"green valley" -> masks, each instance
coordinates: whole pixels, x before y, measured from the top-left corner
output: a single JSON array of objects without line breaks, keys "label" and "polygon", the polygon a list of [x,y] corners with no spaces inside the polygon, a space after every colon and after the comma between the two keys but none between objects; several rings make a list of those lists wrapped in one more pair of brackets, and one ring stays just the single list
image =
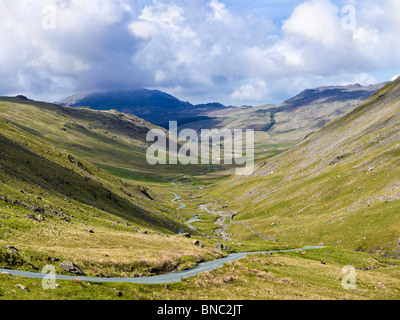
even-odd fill
[{"label": "green valley", "polygon": [[[277,140],[271,141],[258,135],[255,171],[249,176],[235,176],[233,166],[215,165],[149,165],[146,160],[146,133],[155,126],[135,116],[115,111],[98,111],[87,108],[74,108],[39,102],[20,97],[0,98],[0,268],[38,272],[46,265],[54,265],[58,274],[78,276],[73,281],[57,280],[59,286],[53,290],[42,289],[40,280],[1,274],[0,299],[398,299],[400,287],[397,279],[400,266],[399,255],[400,221],[397,216],[399,186],[397,162],[400,156],[398,137],[399,131],[400,79],[383,87],[367,100],[344,115],[333,119],[331,112],[325,119],[328,123],[314,133],[299,131],[290,138],[275,131]],[[221,268],[206,271],[176,283],[160,284],[108,283],[80,280],[79,275],[110,279],[146,277],[190,269],[206,261],[213,261],[239,252],[255,252],[235,262],[228,262]],[[342,284],[344,278],[343,267],[353,266],[357,276],[357,288],[345,289]],[[241,110],[246,119],[257,119],[260,108]],[[266,117],[275,123],[268,128],[271,133],[287,111]],[[318,250],[279,251],[307,246],[324,246]],[[62,262],[72,262],[78,271],[61,269]],[[16,285],[28,286],[29,292],[18,289]],[[259,252],[268,250],[279,250],[273,254]],[[241,117],[233,117],[235,121],[243,121]]]}]

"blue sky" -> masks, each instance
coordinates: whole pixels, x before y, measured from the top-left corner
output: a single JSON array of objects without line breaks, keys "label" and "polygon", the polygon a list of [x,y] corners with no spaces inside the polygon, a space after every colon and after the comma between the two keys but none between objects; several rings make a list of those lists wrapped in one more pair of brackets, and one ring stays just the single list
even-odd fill
[{"label": "blue sky", "polygon": [[[99,0],[95,1],[73,0],[64,1],[50,0],[0,0],[0,41],[4,44],[0,54],[0,95],[23,94],[33,98],[48,101],[56,101],[78,92],[141,87],[163,90],[183,100],[198,103],[217,101],[229,105],[258,105],[270,103],[278,104],[305,89],[321,86],[359,83],[365,85],[387,81],[400,74],[400,42],[397,37],[400,32],[400,0],[306,0],[302,1],[236,0]],[[346,6],[353,11],[343,11]]]}]

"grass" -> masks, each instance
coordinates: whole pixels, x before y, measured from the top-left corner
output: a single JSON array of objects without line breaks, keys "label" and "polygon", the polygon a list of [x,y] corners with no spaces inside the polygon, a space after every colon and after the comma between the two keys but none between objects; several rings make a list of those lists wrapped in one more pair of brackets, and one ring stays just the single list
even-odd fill
[{"label": "grass", "polygon": [[[200,248],[193,245],[193,240],[180,238],[172,235],[185,226],[183,222],[179,222],[169,200],[150,199],[151,191],[133,181],[123,180],[70,153],[55,147],[16,126],[0,120],[0,143],[1,147],[0,172],[0,249],[12,245],[17,247],[19,260],[14,261],[6,255],[0,260],[0,265],[27,270],[39,270],[50,260],[55,258],[61,261],[74,261],[88,274],[95,275],[102,274],[110,276],[129,275],[131,276],[157,274],[190,267],[201,261],[222,257],[221,253],[211,246]],[[35,215],[37,219],[40,213],[46,220],[39,222],[29,219],[27,215]],[[147,234],[140,233],[147,230]]]},{"label": "grass", "polygon": [[[80,281],[56,281],[61,286],[53,290],[44,290],[41,285],[41,281],[1,275],[2,279],[0,286],[0,299],[19,299],[46,300],[50,299],[83,300],[90,298],[100,300],[219,300],[285,300],[289,299],[302,300],[362,300],[366,299],[383,300],[398,300],[400,293],[400,284],[398,279],[399,263],[362,253],[351,252],[334,248],[327,248],[322,250],[291,253],[279,253],[271,255],[255,254],[236,262],[228,263],[223,267],[213,271],[205,272],[176,284],[160,285],[154,285],[91,283]],[[356,269],[356,288],[347,290],[342,287],[342,281],[345,275],[342,271],[343,267],[352,263]],[[31,290],[27,293],[15,288],[15,284],[23,284]],[[365,272],[360,269],[369,267],[373,268]]]},{"label": "grass", "polygon": [[[146,148],[150,145],[146,140],[146,135],[149,130],[157,127],[137,117],[112,111],[96,111],[85,108],[78,109],[31,101],[25,101],[15,98],[0,98],[0,117],[8,121],[26,132],[41,139],[45,142],[67,151],[81,158],[96,164],[110,171],[120,178],[137,179],[156,179],[161,180],[180,173],[191,174],[197,174],[208,168],[201,165],[186,166],[182,165],[162,165],[152,166],[147,163],[146,156]],[[128,170],[125,168],[132,168],[137,171]]]},{"label": "grass", "polygon": [[[400,268],[398,259],[383,258],[384,253],[398,254],[398,237],[400,226],[397,211],[399,205],[398,166],[399,153],[396,84],[386,88],[344,118],[334,121],[296,146],[294,142],[270,141],[258,144],[256,173],[249,177],[234,177],[229,167],[208,170],[203,166],[151,167],[143,159],[145,143],[143,133],[150,125],[136,118],[113,112],[95,112],[87,109],[73,110],[56,106],[8,100],[0,102],[0,143],[0,265],[25,270],[40,270],[44,265],[73,260],[87,275],[116,276],[126,277],[158,274],[190,268],[200,262],[215,259],[227,255],[214,247],[219,241],[230,247],[230,252],[282,249],[323,244],[329,246],[324,250],[267,255],[254,254],[216,270],[203,273],[176,284],[160,285],[110,284],[59,281],[61,287],[54,290],[43,290],[39,281],[1,275],[0,299],[235,299],[398,299],[400,287],[398,277]],[[199,205],[213,203],[214,210],[235,210],[234,223],[227,222],[231,240],[223,241],[216,236],[216,216],[199,210]],[[345,290],[341,284],[343,278],[342,267],[353,265],[357,273],[357,289]],[[179,229],[191,230],[184,223],[196,213],[200,214],[200,220],[193,223],[192,239],[173,235]],[[262,240],[238,222],[244,223],[266,237],[275,237],[277,242]],[[27,218],[27,214],[38,214],[44,210],[45,221],[37,222]],[[179,194],[187,207],[178,210],[172,192]],[[14,286],[19,283],[28,286],[32,292],[26,293]],[[9,253],[5,247],[12,245],[18,249],[18,253]],[[204,248],[193,244],[194,239],[202,241]],[[276,115],[276,122],[282,121],[282,115]],[[264,141],[260,134],[258,142]]]},{"label": "grass", "polygon": [[[285,152],[258,162],[255,174],[249,178],[236,177],[226,180],[217,187],[204,190],[202,196],[219,200],[238,210],[234,220],[244,222],[266,237],[276,237],[278,242],[292,246],[324,244],[354,250],[361,250],[380,254],[391,253],[398,254],[398,242],[400,227],[400,221],[397,214],[400,202],[398,183],[399,170],[397,164],[400,154],[398,141],[399,133],[398,127],[399,119],[398,84],[382,88],[382,92],[378,94],[346,116],[336,120],[303,142]],[[228,230],[240,234],[240,241],[252,236],[248,233],[242,233],[243,228],[232,226]]]}]

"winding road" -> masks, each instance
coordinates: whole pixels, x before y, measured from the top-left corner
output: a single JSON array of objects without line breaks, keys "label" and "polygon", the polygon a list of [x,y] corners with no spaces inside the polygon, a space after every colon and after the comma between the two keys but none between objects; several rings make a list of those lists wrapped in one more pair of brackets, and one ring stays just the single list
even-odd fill
[{"label": "winding road", "polygon": [[[148,277],[126,278],[104,278],[80,276],[55,275],[5,269],[0,269],[0,273],[5,273],[16,276],[33,279],[41,279],[55,277],[56,280],[69,280],[78,279],[89,282],[106,283],[125,283],[148,284],[164,284],[180,282],[184,278],[191,277],[203,272],[213,270],[221,267],[230,261],[237,261],[251,254],[267,254],[288,252],[323,249],[323,246],[312,246],[298,249],[279,250],[248,252],[244,252],[231,254],[226,257],[212,261],[201,263],[195,267],[187,270],[156,276]],[[220,217],[216,223],[222,227],[217,233],[222,239],[229,239],[229,235],[225,231],[228,226],[224,224],[225,220],[231,218],[231,223],[236,212],[230,211],[225,211],[215,212],[206,205],[199,205],[200,208],[212,214],[219,215]],[[177,201],[183,199],[177,194],[172,192],[175,197],[172,201],[177,203],[181,206],[177,210],[184,208],[186,205]],[[196,221],[199,216],[197,213],[193,218],[186,222],[187,224]],[[171,183],[174,187],[178,187],[173,180]],[[261,236],[253,231],[250,226],[249,229],[256,235]],[[245,227],[249,227],[247,225],[243,224]],[[272,239],[264,239],[268,241]]]},{"label": "winding road", "polygon": [[57,275],[19,271],[4,269],[0,269],[0,273],[8,273],[14,276],[20,276],[25,278],[38,279],[49,278],[53,275],[56,280],[69,280],[78,279],[89,282],[106,283],[125,283],[148,284],[164,284],[180,282],[184,278],[191,277],[203,272],[213,270],[221,267],[226,263],[230,261],[237,261],[251,254],[267,254],[289,252],[293,252],[299,250],[304,251],[321,249],[326,248],[321,246],[312,246],[298,249],[282,250],[251,252],[235,253],[221,259],[202,263],[191,269],[185,270],[186,271],[174,272],[163,275],[149,277],[131,278],[104,278],[76,276]]}]

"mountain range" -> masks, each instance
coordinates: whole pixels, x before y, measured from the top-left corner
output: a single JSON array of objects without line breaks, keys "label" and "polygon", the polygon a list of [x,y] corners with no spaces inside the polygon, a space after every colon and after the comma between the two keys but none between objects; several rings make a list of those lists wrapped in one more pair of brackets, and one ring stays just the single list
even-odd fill
[{"label": "mountain range", "polygon": [[226,107],[219,103],[213,103],[194,105],[188,102],[184,102],[162,91],[139,88],[139,89],[120,91],[116,91],[94,92],[77,94],[57,102],[57,103],[65,106],[78,107],[86,106],[96,110],[104,110],[115,109],[121,112],[135,115],[159,126],[168,127],[168,121],[178,121],[185,123],[201,117],[205,117],[207,113],[217,110],[225,109]]},{"label": "mountain range", "polygon": [[279,144],[292,145],[300,141],[307,135],[320,129],[327,123],[337,117],[345,114],[350,111],[360,103],[368,98],[386,83],[376,85],[362,86],[358,84],[346,86],[332,86],[306,90],[277,106],[273,105],[265,105],[256,107],[246,106],[235,107],[231,106],[225,106],[219,103],[211,103],[199,105],[193,105],[188,102],[184,102],[164,92],[156,90],[139,89],[128,91],[95,92],[75,95],[58,102],[60,105],[75,107],[88,107],[98,110],[104,110],[115,109],[120,112],[133,114],[154,124],[167,128],[169,121],[178,121],[179,129],[190,128],[199,131],[203,129],[253,129],[257,131],[256,143],[260,146],[264,145]]}]

